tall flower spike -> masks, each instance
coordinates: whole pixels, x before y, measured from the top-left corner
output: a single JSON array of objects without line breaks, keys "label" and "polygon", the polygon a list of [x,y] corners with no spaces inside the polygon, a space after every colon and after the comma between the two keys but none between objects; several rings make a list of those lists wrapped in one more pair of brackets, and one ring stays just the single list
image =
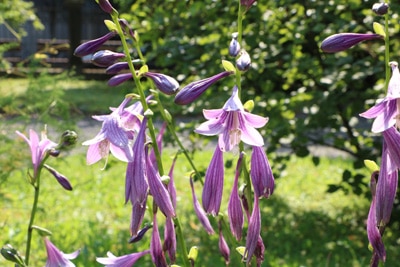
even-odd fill
[{"label": "tall flower spike", "polygon": [[205,211],[209,214],[216,216],[219,212],[220,207],[222,198],[224,178],[224,170],[223,153],[218,146],[217,146],[208,168],[205,175],[205,181],[202,194],[202,203]]},{"label": "tall flower spike", "polygon": [[87,55],[92,54],[99,50],[104,43],[109,40],[116,35],[116,32],[112,31],[111,31],[99,38],[85,42],[80,45],[75,49],[74,54],[74,55],[78,57],[82,57]]},{"label": "tall flower spike", "polygon": [[79,255],[80,251],[81,250],[78,250],[72,253],[68,254],[66,254],[61,251],[46,237],[43,237],[44,240],[47,253],[47,259],[46,266],[44,267],[75,267],[75,264],[70,261],[70,260],[74,259]]},{"label": "tall flower spike", "polygon": [[204,210],[201,206],[196,196],[195,192],[192,178],[190,178],[190,183],[192,194],[193,203],[195,212],[199,220],[209,235],[210,234],[214,234],[214,231],[206,214]]},{"label": "tall flower spike", "polygon": [[366,111],[359,115],[366,118],[375,118],[372,127],[372,132],[378,133],[386,130],[394,125],[398,128],[400,128],[400,74],[397,62],[389,62],[392,69],[392,76],[389,82],[387,95],[382,101],[377,104]]},{"label": "tall flower spike", "polygon": [[381,35],[377,34],[373,34],[367,33],[369,34],[351,33],[338,33],[340,34],[335,34],[328,37],[322,41],[321,45],[321,49],[323,52],[332,53],[343,51],[344,51],[361,42],[368,40],[380,39],[384,38]]},{"label": "tall flower spike", "polygon": [[117,257],[110,252],[106,252],[108,257],[97,257],[96,260],[97,262],[106,266],[107,267],[132,267],[139,259],[145,255],[150,254],[150,250],[146,250],[144,251],[130,254]]},{"label": "tall flower spike", "polygon": [[180,105],[184,105],[192,103],[194,101],[201,95],[212,85],[223,78],[232,74],[234,73],[229,71],[225,71],[208,78],[207,78],[197,81],[191,83],[187,85],[178,92],[175,97],[175,103]]},{"label": "tall flower spike", "polygon": [[263,146],[264,142],[263,138],[259,132],[254,128],[262,128],[268,121],[268,119],[245,111],[238,95],[238,89],[235,85],[232,95],[225,104],[222,109],[204,110],[203,111],[204,116],[208,121],[201,124],[195,131],[200,134],[210,136],[215,135],[219,135],[219,139],[218,143],[221,150],[224,151],[230,151],[242,141],[248,145],[257,146]]},{"label": "tall flower spike", "polygon": [[150,78],[158,89],[165,94],[170,95],[175,94],[177,91],[179,87],[179,83],[173,78],[167,75],[161,74],[159,73],[147,72],[142,75],[149,78]]},{"label": "tall flower spike", "polygon": [[251,167],[250,174],[252,181],[255,194],[259,197],[263,197],[268,198],[273,193],[274,189],[274,179],[272,171],[267,157],[263,147],[253,146],[251,160]]},{"label": "tall flower spike", "polygon": [[18,131],[15,132],[26,141],[30,147],[31,152],[31,156],[34,172],[34,178],[35,180],[40,166],[46,155],[46,153],[57,146],[58,145],[54,142],[48,139],[46,134],[44,131],[42,134],[42,140],[39,141],[39,137],[37,133],[33,130],[31,129],[29,132],[29,139],[23,134]]},{"label": "tall flower spike", "polygon": [[244,216],[238,189],[238,182],[243,156],[243,151],[238,160],[236,168],[234,183],[228,204],[228,216],[230,225],[230,229],[233,235],[238,241],[241,240],[244,221]]}]

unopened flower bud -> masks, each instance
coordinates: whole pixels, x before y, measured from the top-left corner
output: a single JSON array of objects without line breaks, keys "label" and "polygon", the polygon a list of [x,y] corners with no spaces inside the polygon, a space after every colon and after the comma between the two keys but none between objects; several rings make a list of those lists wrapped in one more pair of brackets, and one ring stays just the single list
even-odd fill
[{"label": "unopened flower bud", "polygon": [[80,57],[95,53],[104,43],[116,35],[117,34],[113,31],[112,31],[99,38],[83,43],[76,48],[74,52],[74,55]]},{"label": "unopened flower bud", "polygon": [[101,67],[107,67],[115,63],[117,60],[125,57],[125,54],[121,53],[117,53],[109,50],[102,50],[97,52],[93,55],[91,60],[94,65]]},{"label": "unopened flower bud", "polygon": [[378,15],[383,15],[387,14],[389,7],[390,6],[386,3],[375,3],[372,8],[373,11]]},{"label": "unopened flower bud", "polygon": [[72,148],[76,143],[78,137],[76,132],[68,130],[61,135],[60,141],[56,148],[56,149],[61,151],[64,150],[68,150]]},{"label": "unopened flower bud", "polygon": [[143,228],[138,231],[135,235],[133,235],[129,241],[129,243],[135,243],[141,240],[144,236],[147,231],[151,228],[152,228],[152,224],[146,224]]},{"label": "unopened flower bud", "polygon": [[[109,74],[116,74],[123,70],[128,70],[129,68],[128,62],[118,62],[116,63],[111,65],[106,69],[106,73]],[[132,63],[137,63],[142,61],[138,59],[137,59],[133,60],[132,59]]]},{"label": "unopened flower bud", "polygon": [[116,86],[120,84],[133,78],[132,73],[124,73],[122,74],[118,74],[109,79],[108,84],[110,86]]},{"label": "unopened flower bud", "polygon": [[142,75],[151,79],[152,79],[156,87],[162,92],[168,95],[170,95],[175,94],[179,87],[179,83],[173,78],[169,76],[163,74],[150,72],[146,72]]},{"label": "unopened flower bud", "polygon": [[237,42],[238,33],[236,32],[232,34],[232,39],[229,46],[229,55],[235,57],[239,54],[241,47],[238,41]]},{"label": "unopened flower bud", "polygon": [[190,260],[193,264],[197,259],[198,255],[198,247],[196,246],[192,246],[190,250],[188,256],[189,262]]},{"label": "unopened flower bud", "polygon": [[22,258],[17,250],[13,248],[9,243],[1,248],[1,253],[3,257],[7,260],[15,263],[21,266],[26,266]]},{"label": "unopened flower bud", "polygon": [[63,175],[57,171],[53,168],[46,164],[44,164],[44,166],[56,179],[61,186],[66,190],[71,191],[72,189],[72,187],[69,181],[66,176]]},{"label": "unopened flower bud", "polygon": [[110,3],[109,0],[97,0],[98,3],[101,9],[105,12],[109,14],[118,14],[117,9],[116,11]]},{"label": "unopened flower bud", "polygon": [[251,64],[251,60],[250,56],[246,51],[242,49],[239,53],[239,57],[236,61],[236,67],[241,71],[247,71],[249,68]]},{"label": "unopened flower bud", "polygon": [[330,53],[338,52],[346,50],[359,43],[368,40],[378,39],[382,39],[382,36],[378,34],[372,34],[346,33],[342,33],[338,34],[335,34],[330,36],[322,41],[321,46],[321,50],[325,52]]},{"label": "unopened flower bud", "polygon": [[130,27],[129,23],[124,19],[118,19],[118,21],[121,27],[127,36],[129,34],[130,38],[131,36],[133,40],[137,41],[136,37],[137,37],[135,33]]}]

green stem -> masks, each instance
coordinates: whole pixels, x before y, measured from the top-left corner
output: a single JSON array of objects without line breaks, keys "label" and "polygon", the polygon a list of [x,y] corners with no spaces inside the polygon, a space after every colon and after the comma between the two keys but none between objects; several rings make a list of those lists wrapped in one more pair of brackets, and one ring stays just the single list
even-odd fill
[{"label": "green stem", "polygon": [[[238,35],[237,39],[239,44],[242,46],[243,25],[243,17],[244,13],[243,8],[240,2],[239,0],[238,15],[237,23],[238,31]],[[241,70],[240,72],[237,68],[236,71],[236,86],[238,87],[238,91],[239,99],[241,96]]]},{"label": "green stem", "polygon": [[188,252],[185,241],[183,237],[184,235],[183,236],[182,226],[178,217],[177,216],[172,220],[174,220],[175,228],[178,241],[181,252],[181,256],[185,267],[189,267],[190,265],[190,263],[188,257]]},{"label": "green stem", "polygon": [[389,14],[385,14],[385,36],[384,40],[385,44],[385,72],[386,76],[385,83],[385,91],[387,94],[388,90],[388,87],[391,75],[391,69],[389,65],[390,57],[389,37],[388,23],[389,19]]}]

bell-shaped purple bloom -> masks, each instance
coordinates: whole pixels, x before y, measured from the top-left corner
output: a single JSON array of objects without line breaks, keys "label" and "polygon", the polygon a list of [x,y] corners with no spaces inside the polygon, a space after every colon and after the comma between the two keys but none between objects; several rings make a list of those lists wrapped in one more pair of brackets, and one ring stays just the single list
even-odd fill
[{"label": "bell-shaped purple bloom", "polygon": [[162,249],[161,240],[160,238],[156,215],[158,214],[154,213],[153,218],[153,231],[151,240],[150,245],[150,252],[154,265],[158,267],[166,267],[168,266],[164,253]]},{"label": "bell-shaped purple bloom", "polygon": [[219,250],[221,254],[224,258],[225,260],[226,266],[229,266],[230,258],[230,250],[228,245],[224,237],[222,232],[221,221],[219,221]]},{"label": "bell-shaped purple bloom", "polygon": [[167,75],[159,73],[147,72],[142,75],[149,78],[150,78],[158,89],[165,94],[170,95],[175,94],[179,87],[179,83],[173,78]]},{"label": "bell-shaped purple bloom", "polygon": [[239,54],[241,47],[237,39],[238,35],[238,33],[236,32],[232,34],[232,38],[229,47],[229,55],[235,57]]},{"label": "bell-shaped purple bloom", "polygon": [[255,194],[259,197],[263,197],[268,198],[273,193],[274,189],[274,179],[272,171],[267,157],[263,147],[253,146],[251,160],[251,167],[250,174]]},{"label": "bell-shaped purple bloom", "polygon": [[204,209],[207,213],[215,216],[218,215],[221,203],[223,190],[224,176],[224,168],[223,153],[218,146],[217,146],[208,168],[205,175],[205,180],[202,195],[202,202]]},{"label": "bell-shaped purple bloom", "polygon": [[66,177],[53,168],[45,164],[44,165],[44,166],[56,179],[61,186],[66,190],[71,191],[72,189],[72,187],[67,177]]},{"label": "bell-shaped purple bloom", "polygon": [[44,267],[75,267],[75,264],[70,261],[70,260],[74,259],[79,255],[80,251],[81,250],[78,250],[72,253],[68,254],[66,254],[61,251],[46,237],[43,237],[44,240],[47,253],[47,259],[46,266]]},{"label": "bell-shaped purple bloom", "polygon": [[80,45],[75,49],[74,54],[75,56],[82,57],[87,55],[92,54],[99,50],[104,43],[116,35],[116,32],[112,31],[111,31],[99,38],[85,42]]},{"label": "bell-shaped purple bloom", "polygon": [[47,153],[51,150],[57,146],[58,145],[54,142],[48,139],[46,133],[42,131],[42,140],[39,140],[39,136],[38,135],[35,131],[31,129],[29,132],[29,139],[23,134],[18,131],[15,132],[26,141],[30,147],[31,152],[31,156],[34,172],[34,176],[33,174],[34,179],[36,179],[38,172],[39,168]]},{"label": "bell-shaped purple bloom", "polygon": [[235,85],[232,95],[225,104],[222,109],[204,110],[203,111],[204,116],[208,121],[201,124],[195,131],[200,134],[210,136],[215,135],[219,135],[219,139],[218,143],[221,150],[224,151],[230,151],[242,141],[247,144],[253,146],[263,146],[264,142],[263,138],[259,132],[255,128],[263,127],[268,121],[268,119],[245,111],[238,95],[238,89]]},{"label": "bell-shaped purple bloom", "polygon": [[208,78],[207,78],[197,81],[191,83],[187,85],[178,92],[175,97],[175,103],[180,105],[184,105],[192,103],[194,101],[202,94],[212,85],[221,79],[234,73],[230,71],[225,71]]},{"label": "bell-shaped purple bloom", "polygon": [[166,217],[175,217],[175,212],[174,208],[172,204],[171,198],[165,186],[161,180],[159,173],[155,169],[152,162],[149,156],[147,156],[146,165],[146,169],[148,180],[149,187],[151,195],[152,195],[155,202],[159,208]]},{"label": "bell-shaped purple bloom", "polygon": [[130,161],[132,158],[132,152],[131,148],[129,144],[129,134],[126,130],[121,124],[120,118],[124,111],[124,108],[131,98],[125,98],[118,108],[113,111],[110,115],[93,116],[94,120],[95,119],[103,122],[101,130],[97,135],[97,136],[90,140],[84,142],[83,145],[87,145],[89,146],[87,154],[87,164],[94,164],[102,158],[107,157],[110,151],[117,158],[123,161]]},{"label": "bell-shaped purple bloom", "polygon": [[244,216],[238,189],[238,181],[240,173],[241,165],[242,163],[243,153],[241,153],[237,163],[235,175],[234,183],[228,204],[228,216],[230,225],[230,229],[233,235],[238,241],[241,240],[244,221]]},{"label": "bell-shaped purple bloom", "polygon": [[132,79],[133,77],[132,73],[121,73],[123,74],[119,74],[115,75],[109,79],[107,84],[110,86],[116,86],[121,84],[127,81]]},{"label": "bell-shaped purple bloom", "polygon": [[391,62],[392,76],[389,82],[387,95],[382,101],[377,104],[359,115],[366,118],[375,118],[372,127],[372,131],[376,133],[385,131],[386,130],[394,125],[398,128],[400,128],[400,74],[397,62]]},{"label": "bell-shaped purple bloom", "polygon": [[368,40],[380,39],[384,38],[381,35],[377,34],[367,33],[369,34],[351,33],[338,33],[340,34],[335,34],[328,37],[322,41],[321,45],[321,49],[323,52],[332,53],[338,52],[346,50],[359,43]]},{"label": "bell-shaped purple bloom", "polygon": [[145,255],[150,254],[150,250],[146,250],[144,251],[130,254],[117,257],[110,252],[106,253],[108,257],[97,257],[96,260],[98,263],[102,264],[106,267],[132,267],[137,261],[138,260]]},{"label": "bell-shaped purple bloom", "polygon": [[172,218],[168,217],[166,219],[164,231],[164,239],[163,250],[167,252],[171,263],[175,263],[176,261],[176,248],[177,250],[175,226],[173,221]]},{"label": "bell-shaped purple bloom", "polygon": [[133,160],[128,163],[126,172],[125,189],[125,201],[130,200],[133,205],[136,201],[140,205],[144,206],[147,199],[148,191],[149,187],[146,178],[146,164],[145,145],[146,137],[145,133],[146,127],[146,119],[144,119],[141,127],[139,132],[133,145]]},{"label": "bell-shaped purple bloom", "polygon": [[239,53],[238,57],[236,61],[236,66],[238,70],[243,71],[247,71],[250,67],[251,63],[251,59],[249,54],[243,49],[239,52]]},{"label": "bell-shaped purple bloom", "polygon": [[199,220],[209,235],[210,234],[214,234],[214,231],[206,214],[204,210],[201,206],[196,196],[195,192],[192,178],[190,178],[190,183],[192,194],[192,198],[195,212]]},{"label": "bell-shaped purple bloom", "polygon": [[120,59],[125,58],[125,54],[121,53],[114,52],[109,50],[101,50],[97,52],[92,56],[91,61],[93,64],[99,67],[108,67],[113,64],[117,62]]},{"label": "bell-shaped purple bloom", "polygon": [[252,257],[254,254],[257,247],[258,241],[260,235],[261,227],[261,215],[259,205],[259,199],[255,195],[254,200],[254,205],[252,214],[249,221],[247,237],[246,238],[246,247],[244,255],[244,260],[248,263],[250,262]]}]

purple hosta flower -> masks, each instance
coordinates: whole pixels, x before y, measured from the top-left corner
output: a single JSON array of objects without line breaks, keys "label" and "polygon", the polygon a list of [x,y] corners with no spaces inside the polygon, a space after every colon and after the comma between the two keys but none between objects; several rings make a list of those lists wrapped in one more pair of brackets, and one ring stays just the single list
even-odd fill
[{"label": "purple hosta flower", "polygon": [[151,160],[149,156],[147,156],[146,165],[146,170],[150,193],[152,195],[155,202],[159,208],[166,217],[175,217],[175,212],[174,208],[172,204],[171,198],[165,186],[161,180],[159,173],[155,169]]},{"label": "purple hosta flower", "polygon": [[214,234],[214,231],[206,214],[204,210],[197,199],[195,192],[192,178],[190,178],[190,187],[191,185],[193,203],[195,212],[199,220],[209,235],[210,234]]},{"label": "purple hosta flower", "polygon": [[149,187],[146,178],[146,159],[145,148],[146,136],[145,134],[147,121],[144,118],[142,125],[135,141],[133,145],[133,160],[129,162],[127,168],[126,172],[125,193],[125,201],[130,200],[133,205],[136,203],[144,207],[147,199],[148,191]]},{"label": "purple hosta flower", "polygon": [[108,67],[113,64],[117,62],[120,59],[125,58],[125,54],[121,53],[114,52],[109,50],[101,50],[97,52],[92,56],[91,61],[93,64],[99,67]]},{"label": "purple hosta flower", "polygon": [[150,250],[146,250],[144,251],[130,254],[117,257],[115,256],[110,252],[106,253],[108,257],[97,257],[96,260],[98,263],[102,264],[106,267],[132,267],[141,257],[150,253]]},{"label": "purple hosta flower", "polygon": [[228,266],[230,261],[230,250],[228,245],[222,233],[221,219],[219,222],[219,249],[221,254],[224,258],[225,260],[226,266]]},{"label": "purple hosta flower", "polygon": [[240,1],[241,5],[246,6],[247,10],[258,0],[242,0]]},{"label": "purple hosta flower", "polygon": [[127,81],[132,79],[133,77],[132,73],[121,73],[123,74],[119,74],[115,75],[109,79],[107,84],[110,86],[116,86],[121,84]]},{"label": "purple hosta flower", "polygon": [[259,205],[259,200],[257,196],[255,194],[254,201],[254,205],[252,214],[249,221],[247,237],[246,238],[246,247],[244,255],[244,260],[248,263],[250,262],[252,257],[256,250],[261,229],[261,217]]},{"label": "purple hosta flower", "polygon": [[233,235],[238,241],[241,240],[244,220],[244,216],[238,189],[238,181],[240,173],[241,165],[242,163],[243,153],[241,153],[237,163],[234,183],[228,204],[228,216],[230,225],[230,229]]},{"label": "purple hosta flower", "polygon": [[257,267],[260,267],[262,263],[264,260],[265,247],[261,236],[259,236],[257,243],[256,249],[255,250],[254,255],[256,258],[257,263]]},{"label": "purple hosta flower", "polygon": [[230,71],[224,71],[220,73],[208,78],[193,82],[187,85],[178,92],[175,97],[175,103],[180,105],[184,105],[192,103],[194,101],[212,85],[221,79],[234,73]]},{"label": "purple hosta flower", "polygon": [[387,14],[389,7],[390,6],[386,3],[375,3],[372,8],[373,11],[378,15],[383,15]]},{"label": "purple hosta flower", "polygon": [[43,237],[44,240],[47,253],[47,259],[46,266],[44,267],[75,267],[75,264],[70,261],[70,260],[74,259],[79,255],[80,251],[81,250],[78,250],[72,253],[68,254],[66,254],[61,251],[46,237]]},{"label": "purple hosta flower", "polygon": [[259,197],[263,197],[268,198],[273,193],[274,189],[274,179],[272,171],[267,157],[263,147],[253,146],[251,160],[251,167],[250,174],[255,194]]},{"label": "purple hosta flower", "polygon": [[[130,242],[134,242],[140,232],[141,227],[146,210],[146,205],[138,202],[134,202],[133,204],[132,202],[132,211],[131,216],[130,229],[131,237]],[[147,199],[147,194],[144,202],[145,203]]]},{"label": "purple hosta flower", "polygon": [[97,1],[101,9],[105,12],[109,14],[117,14],[117,12],[110,3],[109,0],[99,0]]},{"label": "purple hosta flower", "polygon": [[127,20],[123,19],[118,19],[118,21],[121,27],[125,34],[125,35],[129,34],[129,35],[132,39],[136,41],[137,37],[135,34],[135,32],[131,29],[129,24]]},{"label": "purple hosta flower", "polygon": [[161,74],[159,73],[147,72],[142,75],[149,78],[150,78],[158,89],[165,94],[170,95],[175,94],[177,91],[179,87],[179,83],[173,78],[167,75]]},{"label": "purple hosta flower", "polygon": [[238,70],[243,71],[247,71],[250,67],[251,63],[251,59],[249,54],[243,49],[239,52],[236,62],[236,66]]},{"label": "purple hosta flower", "polygon": [[[164,122],[161,127],[157,136],[156,139],[157,146],[159,150],[159,154],[161,155],[162,151],[162,139],[166,129],[167,123]],[[150,153],[150,159],[153,164],[153,165],[156,169],[158,172],[158,167],[156,164],[157,161],[156,156],[153,148]]]},{"label": "purple hosta flower", "polygon": [[176,239],[175,226],[173,221],[171,217],[166,218],[166,219],[164,231],[164,239],[163,250],[167,252],[171,263],[175,263],[176,261],[176,248],[177,244],[176,243]]},{"label": "purple hosta flower", "polygon": [[382,133],[383,135],[384,141],[390,156],[390,160],[391,164],[388,164],[388,168],[387,173],[391,173],[400,169],[400,134],[396,129],[395,127],[390,127],[390,128],[386,130]]},{"label": "purple hosta flower", "polygon": [[224,151],[230,151],[242,141],[247,144],[253,146],[263,146],[264,142],[263,138],[259,132],[255,128],[263,127],[268,121],[268,119],[245,111],[238,95],[238,89],[235,85],[232,95],[225,104],[222,109],[204,110],[203,111],[204,116],[208,121],[201,124],[195,131],[197,133],[210,136],[215,135],[219,135],[219,139],[218,143],[221,150]]},{"label": "purple hosta flower", "polygon": [[224,168],[223,153],[218,146],[217,146],[208,168],[205,175],[205,181],[202,194],[202,202],[204,209],[207,213],[215,216],[218,215],[221,203],[223,190],[224,176]]},{"label": "purple hosta flower", "polygon": [[57,171],[53,168],[45,164],[44,165],[44,166],[56,179],[61,186],[65,189],[71,191],[72,189],[72,187],[67,177],[66,177]]},{"label": "purple hosta flower", "polygon": [[84,142],[83,145],[87,145],[89,146],[87,154],[87,164],[94,164],[102,158],[107,157],[110,151],[117,158],[123,161],[130,161],[132,158],[132,151],[129,144],[129,134],[123,126],[120,119],[121,115],[124,111],[124,108],[131,98],[125,98],[118,108],[113,111],[110,115],[93,116],[93,118],[99,121],[103,121],[102,127],[100,132],[92,139]]},{"label": "purple hosta flower", "polygon": [[340,34],[335,34],[328,37],[322,41],[321,45],[321,49],[323,52],[332,53],[343,51],[344,51],[361,42],[368,40],[380,39],[384,38],[381,35],[377,34],[367,33],[369,34],[349,33],[338,33]]},{"label": "purple hosta flower", "polygon": [[75,49],[74,54],[75,56],[82,57],[87,55],[92,54],[99,50],[104,43],[116,35],[116,32],[112,31],[111,31],[99,38],[85,42],[80,45]]},{"label": "purple hosta flower", "polygon": [[155,212],[153,215],[153,231],[151,240],[150,245],[150,252],[152,259],[153,263],[158,267],[167,267],[168,265],[162,248],[157,221],[156,214]]},{"label": "purple hosta flower", "polygon": [[237,39],[238,37],[238,33],[236,32],[232,34],[232,38],[229,47],[229,55],[235,57],[239,54],[241,47]]},{"label": "purple hosta flower", "polygon": [[390,63],[392,70],[392,76],[389,82],[387,95],[382,101],[369,109],[363,113],[359,115],[366,118],[375,118],[372,127],[372,131],[376,133],[385,131],[386,130],[394,125],[398,128],[400,128],[400,75],[397,62],[392,62]]},{"label": "purple hosta flower", "polygon": [[172,164],[170,168],[169,175],[170,180],[167,186],[167,189],[171,197],[171,200],[174,210],[176,209],[176,201],[177,197],[175,184],[174,180],[174,176],[173,174],[175,165],[177,158],[176,156],[173,160]]},{"label": "purple hosta flower", "polygon": [[[106,74],[116,74],[123,70],[128,70],[129,68],[129,66],[128,62],[118,62],[109,66],[106,70]],[[140,62],[140,60],[132,60],[132,63]]]},{"label": "purple hosta flower", "polygon": [[144,227],[137,231],[135,235],[132,235],[129,241],[129,243],[135,243],[141,240],[149,229],[153,227],[152,226],[151,224],[146,224]]},{"label": "purple hosta flower", "polygon": [[45,158],[47,153],[51,150],[55,148],[57,145],[56,143],[48,139],[46,133],[42,132],[41,140],[39,140],[39,136],[38,135],[35,131],[31,129],[29,132],[29,139],[23,134],[18,131],[15,132],[26,141],[30,147],[31,152],[31,156],[34,172],[33,179],[37,179],[36,178],[38,174],[39,168]]}]

